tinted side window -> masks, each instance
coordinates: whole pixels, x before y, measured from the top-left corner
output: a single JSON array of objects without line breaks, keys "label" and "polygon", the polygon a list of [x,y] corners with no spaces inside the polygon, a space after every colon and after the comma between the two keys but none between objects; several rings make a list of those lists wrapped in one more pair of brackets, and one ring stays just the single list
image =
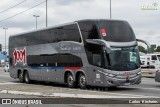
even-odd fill
[{"label": "tinted side window", "polygon": [[27,62],[29,66],[57,66],[57,64],[59,61],[59,56],[61,55],[56,54],[54,55],[31,55],[27,56]]},{"label": "tinted side window", "polygon": [[82,35],[85,46],[86,44],[86,39],[100,39],[100,38],[97,27],[95,23],[96,22],[90,21],[92,22],[89,21],[87,22],[79,22],[79,24]]},{"label": "tinted side window", "polygon": [[102,62],[101,57],[101,53],[93,53],[93,63],[92,61],[93,65],[95,65],[101,67]]},{"label": "tinted side window", "polygon": [[87,44],[86,51],[87,57],[90,64],[101,67],[102,65],[102,56],[103,58],[102,51],[102,46],[93,44]]},{"label": "tinted side window", "polygon": [[63,33],[62,38],[61,36],[62,41],[70,41],[81,42],[80,34],[78,28],[77,24],[73,24],[71,25],[67,25],[63,27]]},{"label": "tinted side window", "polygon": [[72,67],[82,67],[83,65],[80,57],[74,55],[68,54],[62,54],[61,56],[60,54],[60,59],[59,66]]},{"label": "tinted side window", "polygon": [[17,36],[19,37],[14,37],[13,42],[12,40],[12,45],[14,45],[14,47],[23,46],[24,46],[28,43],[26,43],[26,38],[23,36]]},{"label": "tinted side window", "polygon": [[53,40],[53,42],[59,42],[63,40],[62,35],[63,37],[63,27],[57,27],[59,28],[55,28],[51,29],[51,33]]},{"label": "tinted side window", "polygon": [[157,59],[156,55],[153,55],[152,58],[152,60],[157,60]]},{"label": "tinted side window", "polygon": [[55,66],[70,67],[82,67],[83,65],[80,57],[74,55],[68,54],[55,54],[51,55],[31,55],[27,56],[27,62],[29,66]]},{"label": "tinted side window", "polygon": [[79,31],[77,24],[70,24],[72,25],[68,25],[55,28],[48,29],[34,32],[24,34],[16,36],[17,37],[12,38],[12,41],[11,41],[14,46],[11,47],[29,46],[32,45],[44,44],[57,42],[64,41],[70,41],[81,42],[81,39]]}]

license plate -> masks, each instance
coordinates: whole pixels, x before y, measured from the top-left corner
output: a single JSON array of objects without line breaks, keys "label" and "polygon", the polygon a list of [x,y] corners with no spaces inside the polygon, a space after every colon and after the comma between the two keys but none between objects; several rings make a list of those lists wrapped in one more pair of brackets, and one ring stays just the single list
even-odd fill
[{"label": "license plate", "polygon": [[130,83],[124,83],[124,85],[130,85]]}]

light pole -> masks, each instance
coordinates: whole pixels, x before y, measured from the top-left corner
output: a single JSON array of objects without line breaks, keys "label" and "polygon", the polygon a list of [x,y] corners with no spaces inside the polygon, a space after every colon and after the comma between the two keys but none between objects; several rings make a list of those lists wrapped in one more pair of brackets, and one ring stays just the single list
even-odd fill
[{"label": "light pole", "polygon": [[32,16],[36,18],[36,31],[37,29],[37,18],[41,16],[38,15],[34,15]]},{"label": "light pole", "polygon": [[111,9],[111,0],[110,1],[110,20],[112,18]]},{"label": "light pole", "polygon": [[6,30],[8,30],[8,28],[3,28],[5,31],[5,63],[6,61],[6,53],[7,55],[6,50]]},{"label": "light pole", "polygon": [[47,4],[48,0],[46,0],[46,27],[48,27],[48,13]]}]

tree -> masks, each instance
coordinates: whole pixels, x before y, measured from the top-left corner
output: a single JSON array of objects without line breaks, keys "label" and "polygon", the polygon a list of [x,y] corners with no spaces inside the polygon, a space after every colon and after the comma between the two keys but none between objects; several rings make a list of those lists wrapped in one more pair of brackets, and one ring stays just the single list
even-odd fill
[{"label": "tree", "polygon": [[160,52],[160,46],[157,46],[156,50],[154,51],[159,52]]},{"label": "tree", "polygon": [[147,50],[142,46],[138,46],[140,52],[147,53]]},{"label": "tree", "polygon": [[155,51],[156,47],[156,44],[152,44],[151,46],[151,50],[152,54],[154,52],[157,52]]}]

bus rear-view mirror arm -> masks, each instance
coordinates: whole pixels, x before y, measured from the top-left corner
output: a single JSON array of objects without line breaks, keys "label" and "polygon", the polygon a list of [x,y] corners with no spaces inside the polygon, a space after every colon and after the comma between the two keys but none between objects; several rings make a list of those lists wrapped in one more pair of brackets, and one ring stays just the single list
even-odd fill
[{"label": "bus rear-view mirror arm", "polygon": [[109,43],[107,41],[100,39],[86,39],[87,44],[88,43],[101,45],[105,46],[106,49],[105,49],[108,54],[112,53],[111,52],[111,49]]},{"label": "bus rear-view mirror arm", "polygon": [[151,52],[151,48],[150,43],[144,40],[139,39],[135,39],[139,42],[141,42],[146,44],[147,46],[147,52],[150,53]]}]

